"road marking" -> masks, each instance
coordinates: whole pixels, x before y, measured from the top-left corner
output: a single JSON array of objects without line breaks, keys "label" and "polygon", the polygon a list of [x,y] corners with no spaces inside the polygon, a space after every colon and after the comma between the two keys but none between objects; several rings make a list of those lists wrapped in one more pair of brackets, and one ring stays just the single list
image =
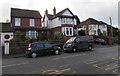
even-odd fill
[{"label": "road marking", "polygon": [[43,73],[41,74],[61,74],[66,71],[70,71],[72,69],[70,68],[65,68],[67,69],[59,70],[53,69],[41,72]]},{"label": "road marking", "polygon": [[94,61],[90,60],[91,61],[85,61],[86,64],[92,64],[97,62],[98,61]]},{"label": "road marking", "polygon": [[68,64],[59,66],[60,67],[66,67],[71,65],[73,64]]},{"label": "road marking", "polygon": [[110,67],[105,69],[105,70],[109,70],[119,68],[120,66],[116,65],[114,67]]},{"label": "road marking", "polygon": [[120,57],[114,57],[111,59],[116,60],[120,60]]},{"label": "road marking", "polygon": [[15,66],[28,64],[30,62],[25,62],[23,63],[13,64],[2,66],[2,68]]},{"label": "road marking", "polygon": [[87,55],[85,54],[77,54],[79,55],[68,56],[56,58],[51,59],[54,60],[62,59],[74,57],[83,55]]},{"label": "road marking", "polygon": [[114,70],[111,72],[115,73],[118,73],[118,70]]},{"label": "road marking", "polygon": [[67,68],[67,69],[60,70],[56,70],[56,72],[47,73],[50,74],[62,74],[63,72],[71,70],[71,68]]},{"label": "road marking", "polygon": [[102,68],[98,66],[100,64],[94,64],[93,66],[97,68]]}]

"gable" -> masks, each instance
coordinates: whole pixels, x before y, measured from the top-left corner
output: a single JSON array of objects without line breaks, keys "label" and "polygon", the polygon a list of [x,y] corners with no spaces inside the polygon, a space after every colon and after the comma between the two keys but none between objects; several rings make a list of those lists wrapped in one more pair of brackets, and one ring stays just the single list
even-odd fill
[{"label": "gable", "polygon": [[68,16],[73,16],[71,12],[68,10],[67,10],[61,15]]}]

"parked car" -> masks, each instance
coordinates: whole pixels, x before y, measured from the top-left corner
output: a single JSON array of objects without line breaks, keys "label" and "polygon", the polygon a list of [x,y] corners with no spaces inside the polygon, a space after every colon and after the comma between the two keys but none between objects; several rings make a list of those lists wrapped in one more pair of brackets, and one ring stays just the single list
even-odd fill
[{"label": "parked car", "polygon": [[100,45],[102,44],[103,45],[107,44],[107,40],[106,42],[105,40],[100,38],[97,38],[93,41],[97,44],[101,44]]},{"label": "parked car", "polygon": [[61,51],[61,48],[57,46],[47,43],[40,42],[36,42],[34,43],[30,43],[26,51],[26,56],[29,57],[35,58],[36,57],[42,54],[43,53],[51,53],[57,55],[59,55]]},{"label": "parked car", "polygon": [[63,50],[66,52],[76,52],[80,50],[87,50],[85,49],[89,50],[92,50],[93,46],[93,36],[75,36],[77,37],[73,37],[66,41],[66,42],[63,47]]}]

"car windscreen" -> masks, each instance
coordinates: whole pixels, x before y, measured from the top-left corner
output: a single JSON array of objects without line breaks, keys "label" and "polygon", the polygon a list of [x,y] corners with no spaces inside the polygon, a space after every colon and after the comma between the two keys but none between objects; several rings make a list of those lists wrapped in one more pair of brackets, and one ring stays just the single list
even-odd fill
[{"label": "car windscreen", "polygon": [[70,38],[70,39],[66,41],[66,43],[73,42],[74,41],[76,37],[74,37]]}]

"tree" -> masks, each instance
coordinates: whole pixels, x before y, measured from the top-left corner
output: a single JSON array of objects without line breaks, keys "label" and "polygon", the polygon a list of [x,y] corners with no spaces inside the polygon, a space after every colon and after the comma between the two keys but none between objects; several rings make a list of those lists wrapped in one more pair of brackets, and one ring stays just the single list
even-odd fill
[{"label": "tree", "polygon": [[55,40],[58,40],[63,38],[63,34],[59,31],[58,30],[54,32],[54,36],[53,34]]}]

